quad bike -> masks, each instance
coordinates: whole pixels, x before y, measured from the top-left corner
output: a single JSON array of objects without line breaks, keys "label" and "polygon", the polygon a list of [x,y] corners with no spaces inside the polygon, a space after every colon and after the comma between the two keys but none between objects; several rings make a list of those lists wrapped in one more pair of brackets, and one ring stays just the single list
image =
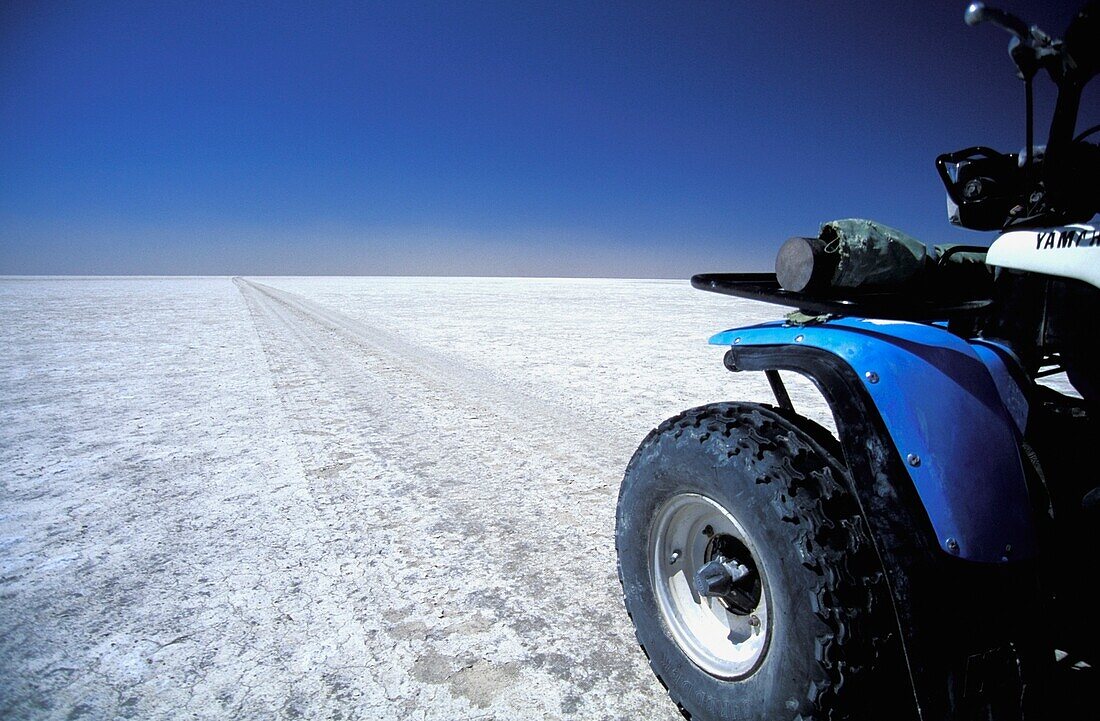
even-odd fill
[{"label": "quad bike", "polygon": [[[1100,69],[1100,3],[1093,0],[1078,14],[1061,41],[1005,12],[974,3],[965,10],[968,25],[989,21],[1011,32],[1010,54],[1027,89],[1027,143],[1019,154],[974,147],[937,158],[952,223],[972,229],[1001,231],[991,246],[926,247],[897,231],[866,220],[826,223],[819,238],[791,238],[779,251],[775,274],[708,274],[691,279],[697,288],[796,308],[785,320],[720,332],[709,341],[726,348],[725,367],[734,372],[764,371],[777,403],[723,402],[690,409],[664,422],[644,439],[626,469],[617,507],[616,543],[625,603],[652,668],[684,715],[694,719],[1048,719],[1055,658],[1096,659],[1100,617],[1090,595],[1100,537],[1100,484],[1089,448],[1099,443],[1094,408],[1100,392],[1100,347],[1094,315],[1100,308],[1100,231],[1087,223],[1100,208],[1100,148],[1074,133],[1083,87]],[[837,434],[795,412],[779,370],[808,377],[829,404]],[[1031,83],[1040,70],[1051,76],[1059,91],[1046,146],[1033,144]],[[1064,371],[1081,397],[1053,390],[1036,379]]]}]

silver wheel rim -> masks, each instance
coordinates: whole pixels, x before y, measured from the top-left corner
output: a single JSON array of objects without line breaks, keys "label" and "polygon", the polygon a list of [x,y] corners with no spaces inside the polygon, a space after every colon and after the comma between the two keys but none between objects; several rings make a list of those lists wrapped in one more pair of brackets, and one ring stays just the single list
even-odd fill
[{"label": "silver wheel rim", "polygon": [[[699,494],[681,494],[673,497],[662,506],[655,517],[651,549],[651,579],[658,608],[675,642],[694,663],[711,675],[728,679],[743,677],[753,671],[765,653],[770,635],[767,578],[752,539],[734,516],[714,500]],[[695,572],[714,557],[716,543],[738,547],[738,554],[751,556],[737,560],[753,569],[759,580],[753,606],[733,609],[722,599],[700,596],[693,583]]]}]

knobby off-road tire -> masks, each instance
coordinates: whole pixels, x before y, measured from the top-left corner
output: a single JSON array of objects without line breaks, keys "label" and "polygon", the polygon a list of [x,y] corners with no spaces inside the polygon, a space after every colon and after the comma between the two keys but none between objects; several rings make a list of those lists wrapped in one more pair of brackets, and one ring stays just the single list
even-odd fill
[{"label": "knobby off-road tire", "polygon": [[[912,707],[886,582],[854,499],[849,493],[835,440],[824,429],[801,417],[768,406],[744,403],[720,403],[692,409],[666,421],[643,441],[626,470],[617,508],[616,544],[626,605],[652,668],[684,715],[697,721],[907,718]],[[694,565],[713,559],[718,545],[751,570],[734,605],[699,596],[693,585]],[[713,633],[715,620],[730,627],[729,638]]]}]

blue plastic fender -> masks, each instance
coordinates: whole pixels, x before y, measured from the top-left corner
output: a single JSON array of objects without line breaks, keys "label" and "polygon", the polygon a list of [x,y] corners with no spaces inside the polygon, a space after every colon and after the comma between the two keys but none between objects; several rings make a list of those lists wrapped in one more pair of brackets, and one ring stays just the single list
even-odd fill
[{"label": "blue plastic fender", "polygon": [[970,342],[971,346],[988,369],[1006,408],[1013,420],[1020,437],[1025,433],[1029,407],[1026,396],[1011,369],[1021,367],[1017,357],[1007,348],[995,342],[975,339]]},{"label": "blue plastic fender", "polygon": [[[980,350],[941,326],[900,321],[842,318],[812,325],[792,326],[780,321],[725,331],[710,337],[710,344],[726,346],[776,346],[802,344],[829,352],[843,359],[863,381],[926,510],[941,547],[950,554],[973,561],[997,563],[1034,557],[1037,553],[1037,541],[1019,447],[1020,431],[1026,418],[1026,404],[1011,393],[1014,386],[1001,355],[984,345]],[[999,386],[1004,386],[1012,410],[1002,398]]]}]

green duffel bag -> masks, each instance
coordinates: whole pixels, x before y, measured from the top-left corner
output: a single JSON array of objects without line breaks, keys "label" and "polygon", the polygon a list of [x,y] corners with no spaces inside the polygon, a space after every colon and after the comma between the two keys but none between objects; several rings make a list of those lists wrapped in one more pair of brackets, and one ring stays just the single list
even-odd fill
[{"label": "green duffel bag", "polygon": [[842,219],[823,223],[818,238],[791,238],[780,249],[776,262],[777,278],[784,289],[796,292],[826,292],[830,289],[849,291],[881,292],[888,290],[900,290],[919,281],[928,263],[928,250],[922,242],[894,228],[867,219]]}]

